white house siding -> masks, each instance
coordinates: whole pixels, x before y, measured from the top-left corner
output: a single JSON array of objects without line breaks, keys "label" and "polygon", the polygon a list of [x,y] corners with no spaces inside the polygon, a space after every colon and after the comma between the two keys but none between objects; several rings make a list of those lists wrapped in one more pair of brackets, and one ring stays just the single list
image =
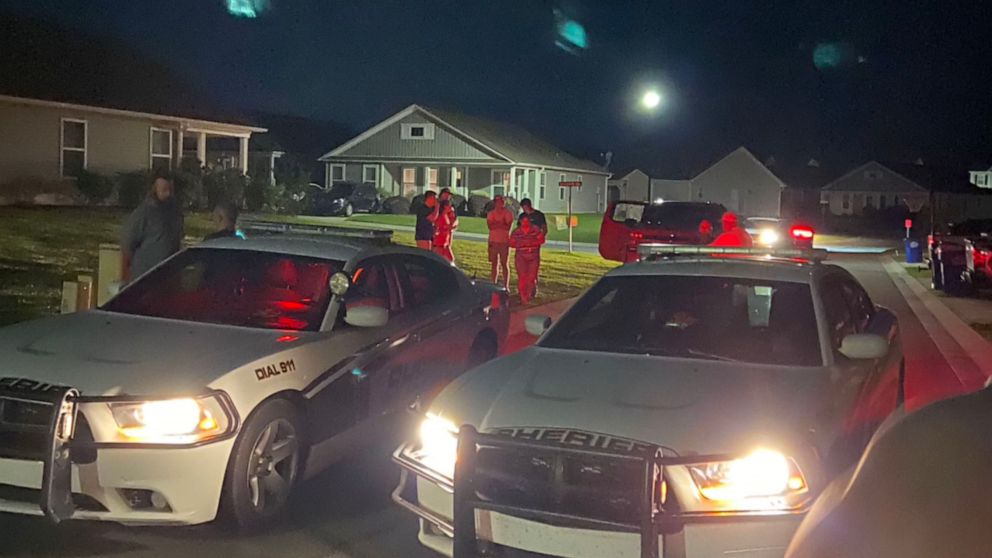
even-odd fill
[{"label": "white house siding", "polygon": [[692,181],[686,180],[651,179],[651,194],[652,200],[661,199],[667,201],[691,201],[692,197]]},{"label": "white house siding", "polygon": [[926,203],[929,198],[929,191],[921,186],[886,167],[873,161],[859,167],[823,187],[821,191],[821,199],[827,201],[828,210],[835,215],[862,215],[867,204],[879,209],[883,208],[881,202],[884,195],[884,208],[902,204],[908,207]]},{"label": "white house siding", "polygon": [[739,148],[703,172],[692,180],[692,196],[694,200],[721,203],[729,210],[745,216],[778,217],[780,213],[782,182],[744,148]]}]

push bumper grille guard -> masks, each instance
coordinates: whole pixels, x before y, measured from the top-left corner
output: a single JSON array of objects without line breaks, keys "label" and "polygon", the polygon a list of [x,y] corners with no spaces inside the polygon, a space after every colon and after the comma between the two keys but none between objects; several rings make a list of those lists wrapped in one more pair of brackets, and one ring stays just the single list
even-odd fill
[{"label": "push bumper grille guard", "polygon": [[[665,502],[659,502],[665,467],[684,466],[733,459],[728,455],[664,456],[662,448],[653,445],[650,450],[629,454],[622,454],[606,450],[569,447],[479,433],[472,426],[466,425],[459,429],[456,462],[452,481],[405,455],[402,447],[393,458],[402,466],[400,483],[392,495],[394,501],[453,538],[453,558],[473,558],[478,555],[475,510],[484,510],[539,521],[579,528],[606,530],[640,534],[640,558],[659,558],[658,534],[678,532],[689,521],[707,519],[705,514],[684,513],[665,508]],[[520,506],[501,504],[480,498],[477,491],[477,467],[479,450],[484,449],[501,450],[538,450],[545,453],[611,459],[637,463],[641,472],[639,516],[636,524],[605,520]],[[415,502],[408,501],[403,494],[410,473],[429,480],[453,494],[453,520],[449,521]],[[715,516],[711,519],[730,519],[725,516]]]},{"label": "push bumper grille guard", "polygon": [[47,444],[43,456],[43,474],[39,505],[45,516],[55,523],[71,518],[74,511],[71,489],[72,467],[69,447],[73,436],[76,424],[78,391],[72,388],[60,386],[46,386],[43,390],[20,389],[15,386],[0,386],[0,399],[43,405],[51,408],[48,426]]}]

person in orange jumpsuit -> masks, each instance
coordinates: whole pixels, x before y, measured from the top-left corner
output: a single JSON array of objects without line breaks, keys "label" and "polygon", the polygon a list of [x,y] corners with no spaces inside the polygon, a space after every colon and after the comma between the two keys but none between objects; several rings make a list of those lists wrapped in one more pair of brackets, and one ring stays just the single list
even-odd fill
[{"label": "person in orange jumpsuit", "polygon": [[751,236],[740,226],[737,215],[731,212],[725,212],[721,219],[723,231],[710,245],[717,247],[752,247],[753,244]]},{"label": "person in orange jumpsuit", "polygon": [[515,266],[518,278],[518,290],[523,304],[528,304],[535,295],[540,265],[540,250],[545,241],[545,235],[542,229],[532,224],[528,216],[524,215],[520,219],[517,227],[510,236],[510,246],[515,249]]},{"label": "person in orange jumpsuit", "polygon": [[438,202],[433,219],[434,226],[433,251],[444,258],[449,262],[454,263],[454,257],[451,245],[452,245],[453,232],[458,228],[458,220],[454,210],[449,200],[442,200]]}]

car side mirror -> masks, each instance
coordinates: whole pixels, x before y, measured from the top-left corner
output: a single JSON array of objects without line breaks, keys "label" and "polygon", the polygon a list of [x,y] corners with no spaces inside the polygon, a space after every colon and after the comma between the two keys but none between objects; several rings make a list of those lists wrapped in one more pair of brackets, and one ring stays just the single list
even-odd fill
[{"label": "car side mirror", "polygon": [[531,315],[526,317],[525,322],[525,329],[527,333],[533,336],[538,337],[542,335],[549,329],[552,323],[552,319],[548,316],[544,315]]},{"label": "car side mirror", "polygon": [[888,353],[889,347],[888,341],[882,336],[874,334],[848,334],[842,341],[839,352],[848,358],[858,360],[870,360],[879,359],[883,357]]},{"label": "car side mirror", "polygon": [[347,307],[344,320],[348,324],[352,326],[366,328],[382,327],[387,324],[389,316],[388,310],[384,308],[376,306],[358,306],[354,307]]}]

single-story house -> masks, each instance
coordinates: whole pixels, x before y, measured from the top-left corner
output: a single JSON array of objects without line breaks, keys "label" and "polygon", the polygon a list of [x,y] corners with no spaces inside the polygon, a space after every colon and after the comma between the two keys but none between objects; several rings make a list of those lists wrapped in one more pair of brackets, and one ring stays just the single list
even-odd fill
[{"label": "single-story house", "polygon": [[651,178],[646,195],[637,199],[644,201],[664,200],[669,201],[708,201],[722,204],[729,210],[744,216],[761,217],[780,217],[782,192],[787,185],[743,145],[692,177],[686,178]]},{"label": "single-story house", "polygon": [[988,188],[992,189],[992,167],[985,170],[969,171],[969,179],[971,184],[981,188]]},{"label": "single-story house", "polygon": [[609,173],[601,165],[573,156],[518,127],[449,111],[425,107],[414,104],[393,115],[319,158],[326,166],[326,187],[338,181],[367,182],[390,194],[411,196],[425,191],[448,187],[458,195],[507,195],[516,199],[531,198],[535,207],[547,212],[562,212],[566,210],[568,191],[558,185],[563,182],[581,182],[582,186],[573,190],[573,212],[602,212],[605,206]]},{"label": "single-story house", "polygon": [[948,169],[927,166],[919,162],[912,164],[881,163],[877,161],[870,161],[852,170],[821,188],[821,201],[832,215],[862,215],[868,212],[904,205],[912,212],[926,211],[932,194],[937,221],[957,221],[970,218],[982,218],[992,216],[992,190],[983,189],[967,182],[963,174]]},{"label": "single-story house", "polygon": [[619,200],[638,201],[648,201],[651,187],[651,180],[650,176],[640,169],[616,171],[613,176],[608,180],[608,192],[607,199],[608,203]]},{"label": "single-story house", "polygon": [[62,183],[73,180],[84,170],[104,174],[110,174],[163,167],[173,168],[185,157],[195,157],[205,164],[209,164],[208,141],[217,139],[236,151],[226,155],[226,164],[248,172],[249,140],[254,133],[266,132],[264,128],[238,124],[80,104],[11,96],[0,95],[0,197],[4,196],[5,185],[19,181],[34,181],[42,183]]}]

